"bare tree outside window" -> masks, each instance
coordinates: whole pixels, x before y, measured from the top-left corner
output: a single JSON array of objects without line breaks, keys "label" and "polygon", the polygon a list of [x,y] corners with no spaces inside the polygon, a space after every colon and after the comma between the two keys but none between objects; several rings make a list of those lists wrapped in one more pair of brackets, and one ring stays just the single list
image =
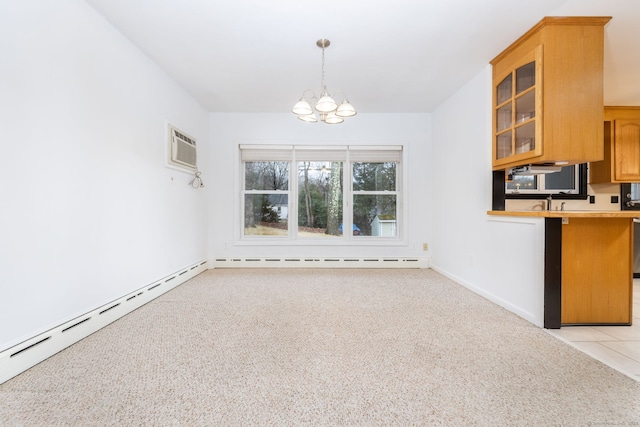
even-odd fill
[{"label": "bare tree outside window", "polygon": [[305,237],[342,236],[340,225],[342,222],[342,205],[343,201],[342,192],[342,162],[302,162],[298,163],[298,174],[299,178],[298,189],[298,235]]}]

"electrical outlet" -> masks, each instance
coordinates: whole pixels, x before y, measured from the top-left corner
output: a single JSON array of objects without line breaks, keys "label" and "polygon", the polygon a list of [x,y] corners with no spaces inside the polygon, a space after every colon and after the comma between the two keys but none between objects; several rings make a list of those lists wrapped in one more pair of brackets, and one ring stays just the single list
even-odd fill
[{"label": "electrical outlet", "polygon": [[591,195],[590,197],[589,195],[589,203],[591,204],[595,204],[595,195]]},{"label": "electrical outlet", "polygon": [[616,204],[619,203],[619,196],[611,196],[611,202],[612,204]]},{"label": "electrical outlet", "polygon": [[428,243],[423,243],[423,251],[428,251]]}]

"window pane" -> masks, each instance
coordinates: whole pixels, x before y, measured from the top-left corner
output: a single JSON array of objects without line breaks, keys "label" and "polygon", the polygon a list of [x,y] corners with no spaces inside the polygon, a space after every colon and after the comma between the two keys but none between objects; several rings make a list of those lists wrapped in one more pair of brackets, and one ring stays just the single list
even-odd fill
[{"label": "window pane", "polygon": [[288,195],[284,194],[245,194],[244,203],[245,210],[244,221],[244,234],[248,236],[288,236]]},{"label": "window pane", "polygon": [[512,76],[511,74],[503,80],[497,87],[497,105],[501,104],[506,101],[512,97]]},{"label": "window pane", "polygon": [[532,62],[521,67],[516,70],[516,95],[527,89],[535,85],[535,62]]},{"label": "window pane", "polygon": [[535,122],[530,122],[522,126],[516,128],[516,140],[515,153],[517,154],[530,151],[535,150]]},{"label": "window pane", "polygon": [[245,162],[245,190],[288,190],[289,166],[289,162]]},{"label": "window pane", "polygon": [[512,126],[512,111],[511,102],[499,108],[496,115],[496,132],[500,132]]},{"label": "window pane", "polygon": [[516,123],[522,123],[527,121],[535,117],[535,90],[533,90],[520,97],[516,101]]},{"label": "window pane", "polygon": [[355,235],[371,236],[397,237],[397,230],[396,195],[354,195],[353,200],[353,223]]},{"label": "window pane", "polygon": [[396,174],[397,166],[395,162],[376,163],[362,162],[353,163],[353,191],[396,191]]},{"label": "window pane", "polygon": [[630,192],[631,196],[631,200],[640,200],[640,184],[638,183],[631,183],[630,188],[631,186]]},{"label": "window pane", "polygon": [[537,177],[535,176],[514,176],[512,181],[507,183],[506,187],[508,191],[516,192],[521,191],[526,191],[537,190],[538,186]]},{"label": "window pane", "polygon": [[551,173],[545,175],[545,188],[548,190],[562,190],[571,191],[576,190],[576,181],[575,166],[565,166],[559,172]]},{"label": "window pane", "polygon": [[496,136],[496,158],[499,159],[512,155],[512,137],[513,131],[511,130],[507,132]]},{"label": "window pane", "polygon": [[329,237],[342,235],[343,196],[342,185],[343,166],[342,162],[301,162],[297,164],[298,176],[298,237]]}]

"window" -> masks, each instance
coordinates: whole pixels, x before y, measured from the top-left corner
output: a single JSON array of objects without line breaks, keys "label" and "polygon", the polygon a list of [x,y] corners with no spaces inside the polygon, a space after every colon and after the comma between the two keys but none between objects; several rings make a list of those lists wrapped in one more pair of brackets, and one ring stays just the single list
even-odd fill
[{"label": "window", "polygon": [[515,175],[511,180],[506,182],[506,198],[543,198],[551,194],[556,198],[577,198],[586,199],[587,195],[587,168],[586,164],[564,166],[559,172],[550,173],[539,175]]},{"label": "window", "polygon": [[354,232],[361,235],[393,237],[397,237],[397,189],[396,185],[397,173],[397,164],[393,162],[378,163],[370,162],[356,162],[352,164],[353,194],[353,204]]},{"label": "window", "polygon": [[343,174],[343,162],[317,161],[304,161],[297,163],[298,175],[298,218],[297,235],[301,237],[333,237],[342,236],[343,212],[343,188],[342,184]]},{"label": "window", "polygon": [[255,162],[245,162],[244,177],[244,225],[245,234],[266,235],[273,235],[278,236],[287,235],[286,225],[288,220],[289,178],[289,163],[279,161],[269,161]]},{"label": "window", "polygon": [[399,239],[399,226],[400,188],[399,184],[402,146],[327,146],[321,147],[291,146],[240,145],[243,175],[242,196],[243,228],[242,235],[243,239],[273,239],[331,241],[349,241],[354,239],[381,238]]}]

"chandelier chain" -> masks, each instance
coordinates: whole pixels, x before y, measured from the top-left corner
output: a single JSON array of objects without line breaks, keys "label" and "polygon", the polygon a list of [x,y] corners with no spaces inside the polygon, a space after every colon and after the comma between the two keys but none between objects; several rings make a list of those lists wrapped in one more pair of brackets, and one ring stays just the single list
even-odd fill
[{"label": "chandelier chain", "polygon": [[326,47],[322,46],[322,65],[321,84],[321,90],[324,91],[325,89],[324,81],[325,77],[325,48]]}]

